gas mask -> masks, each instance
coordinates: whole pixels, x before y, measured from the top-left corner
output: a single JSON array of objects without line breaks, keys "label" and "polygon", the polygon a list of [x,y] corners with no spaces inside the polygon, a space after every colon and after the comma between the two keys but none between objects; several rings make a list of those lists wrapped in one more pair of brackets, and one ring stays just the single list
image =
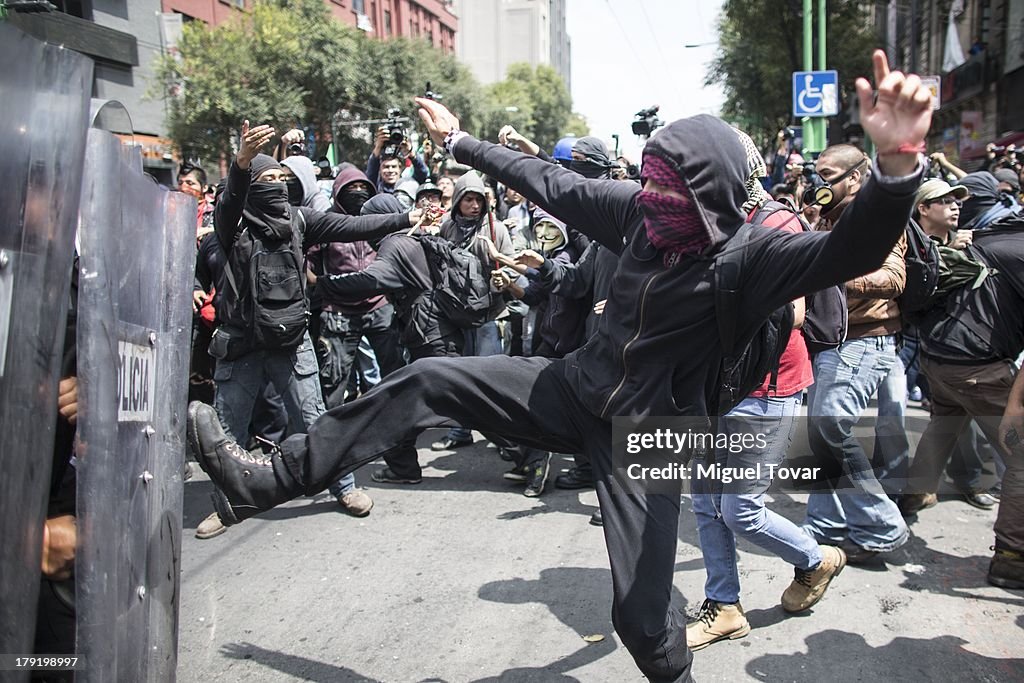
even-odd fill
[{"label": "gas mask", "polygon": [[834,187],[840,183],[862,167],[868,159],[864,158],[831,181],[827,181],[818,174],[813,163],[807,162],[804,167],[803,174],[808,184],[802,196],[803,206],[818,205],[821,209],[822,214],[826,215],[837,207],[847,195],[845,189],[839,194]]}]

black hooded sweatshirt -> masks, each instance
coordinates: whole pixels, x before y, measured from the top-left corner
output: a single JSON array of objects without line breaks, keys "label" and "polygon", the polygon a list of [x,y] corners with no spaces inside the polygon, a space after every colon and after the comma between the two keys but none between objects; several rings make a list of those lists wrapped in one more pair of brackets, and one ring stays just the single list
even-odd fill
[{"label": "black hooded sweatshirt", "polygon": [[[744,222],[745,183],[749,175],[745,150],[734,130],[718,118],[702,115],[672,123],[646,145],[645,154],[657,154],[674,166],[688,186],[712,244],[702,254],[682,257],[674,266],[666,267],[661,253],[650,243],[636,199],[640,186],[613,180],[589,180],[557,166],[466,136],[455,141],[454,157],[514,187],[544,209],[570,223],[620,255],[598,331],[584,346],[566,357],[562,368],[582,404],[598,417],[708,416],[719,394],[718,377],[723,352],[715,316],[713,258]],[[914,176],[898,179],[869,179],[832,233],[793,234],[771,229],[754,229],[742,278],[743,318],[736,324],[739,338],[750,336],[774,310],[796,298],[878,269],[905,228],[920,181],[920,167]]]},{"label": "black hooded sweatshirt", "polygon": [[[395,233],[386,237],[378,246],[376,259],[360,272],[327,275],[320,278],[317,283],[327,297],[366,297],[385,293],[394,306],[400,325],[400,340],[406,348],[415,349],[456,333],[458,329],[443,318],[430,296],[433,286],[429,264],[419,240],[404,233]],[[363,215],[372,215],[381,212],[390,214],[403,211],[396,198],[389,194],[381,194],[372,198],[363,206]]]},{"label": "black hooded sweatshirt", "polygon": [[[244,290],[248,281],[249,263],[256,241],[262,239],[252,230],[243,214],[251,181],[250,170],[243,170],[232,161],[224,192],[215,206],[214,221],[216,236],[227,256],[227,267],[231,269],[235,282]],[[304,207],[292,207],[289,211],[301,213],[304,220],[292,220],[292,230],[304,230],[300,236],[303,253],[315,244],[336,241],[353,241],[379,238],[398,230],[408,229],[411,225],[408,214],[354,217],[341,214],[320,212]],[[226,276],[222,276],[217,283],[217,288],[222,295],[217,302],[217,319],[221,324],[245,330],[247,322],[237,295],[229,285]]]}]

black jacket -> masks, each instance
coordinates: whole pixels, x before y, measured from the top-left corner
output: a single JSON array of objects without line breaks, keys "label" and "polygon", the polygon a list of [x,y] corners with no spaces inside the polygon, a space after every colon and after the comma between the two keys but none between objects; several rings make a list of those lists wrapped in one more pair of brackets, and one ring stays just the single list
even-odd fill
[{"label": "black jacket", "polygon": [[430,269],[421,243],[414,237],[399,233],[388,236],[380,243],[375,260],[362,271],[347,274],[322,276],[317,282],[326,297],[363,297],[384,293],[395,307],[395,313],[401,325],[400,339],[407,348],[417,348],[459,331],[440,314],[431,296],[433,285]]},{"label": "black jacket", "polygon": [[594,304],[607,299],[611,281],[617,266],[618,254],[608,249],[599,242],[595,241],[590,243],[576,264],[559,264],[552,261],[545,261],[540,270],[542,278],[550,287],[552,291],[560,296],[583,300],[588,306],[583,339],[588,339],[596,333],[600,316],[592,311]]},{"label": "black jacket", "polygon": [[988,277],[976,290],[967,285],[949,294],[943,307],[927,314],[919,327],[922,354],[934,360],[957,364],[977,364],[1016,359],[1024,348],[1024,231],[1017,229],[988,229],[974,232],[973,244],[966,248],[969,254],[998,272]]},{"label": "black jacket", "polygon": [[[250,174],[232,162],[225,190],[215,207],[214,224],[217,237],[227,256],[227,263],[240,289],[249,281],[248,274],[249,262],[255,242],[260,238],[248,230],[242,215],[250,183]],[[293,221],[293,228],[300,229],[304,222],[305,228],[301,236],[303,253],[315,244],[338,241],[343,242],[379,238],[398,230],[408,229],[410,225],[408,214],[397,214],[366,216],[350,216],[316,211],[305,207],[291,209],[300,212],[305,221]],[[219,295],[216,303],[217,319],[222,324],[245,329],[246,322],[237,297],[224,275],[216,283]]]},{"label": "black jacket", "polygon": [[[732,128],[715,117],[703,115],[675,122],[649,141],[644,154],[657,153],[676,166],[689,187],[712,244],[704,254],[682,258],[671,268],[649,241],[636,200],[640,186],[611,180],[589,180],[555,165],[465,136],[454,144],[454,157],[516,188],[528,198],[621,255],[597,333],[583,347],[566,357],[563,367],[568,382],[586,408],[599,417],[706,416],[718,392],[718,372],[723,355],[715,320],[713,256],[744,223],[745,182],[749,174],[744,147]],[[920,167],[913,177],[884,181],[871,177],[833,232],[792,234],[772,229],[756,229],[743,278],[744,319],[736,326],[741,337],[752,334],[775,309],[796,298],[878,269],[905,228],[920,179]]]}]

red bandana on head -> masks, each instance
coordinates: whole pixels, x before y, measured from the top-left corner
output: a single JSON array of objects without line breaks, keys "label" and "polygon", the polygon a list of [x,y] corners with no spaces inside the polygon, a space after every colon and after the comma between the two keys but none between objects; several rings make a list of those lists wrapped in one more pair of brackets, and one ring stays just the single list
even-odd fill
[{"label": "red bandana on head", "polygon": [[668,162],[657,156],[647,155],[644,159],[642,173],[643,181],[649,179],[661,186],[683,195],[684,199],[668,196],[653,192],[643,191],[637,197],[639,206],[645,218],[645,227],[649,240],[659,250],[665,252],[666,262],[673,261],[677,255],[698,253],[710,245],[711,241],[706,228],[693,202],[691,195],[684,181]]}]

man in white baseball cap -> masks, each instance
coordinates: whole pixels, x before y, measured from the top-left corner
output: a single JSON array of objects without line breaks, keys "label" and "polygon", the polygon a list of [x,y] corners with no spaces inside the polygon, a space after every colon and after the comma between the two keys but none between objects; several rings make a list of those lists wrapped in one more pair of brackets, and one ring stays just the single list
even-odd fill
[{"label": "man in white baseball cap", "polygon": [[[957,226],[962,203],[969,195],[969,189],[960,185],[952,186],[940,179],[929,179],[923,183],[916,194],[915,207],[921,228],[931,237],[938,239],[941,243],[946,244],[950,239]],[[964,243],[950,247],[959,248],[971,242],[971,231],[962,231],[956,234],[956,241]]]}]

